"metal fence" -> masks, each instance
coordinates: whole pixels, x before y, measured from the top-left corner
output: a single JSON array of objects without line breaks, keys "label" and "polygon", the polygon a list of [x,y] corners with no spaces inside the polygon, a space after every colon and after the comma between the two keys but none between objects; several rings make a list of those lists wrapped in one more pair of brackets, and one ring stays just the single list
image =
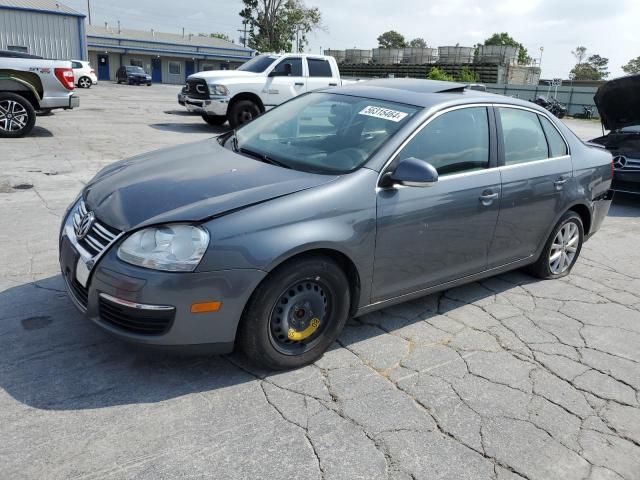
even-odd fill
[{"label": "metal fence", "polygon": [[[556,99],[568,107],[568,115],[572,115],[583,112],[583,107],[594,107],[594,117],[600,117],[593,99],[598,87],[582,87],[566,85],[568,86],[558,87]],[[556,96],[555,87],[551,87],[540,85],[520,85],[498,84],[485,84],[488,91],[526,100],[533,100],[539,96],[552,97]]]}]

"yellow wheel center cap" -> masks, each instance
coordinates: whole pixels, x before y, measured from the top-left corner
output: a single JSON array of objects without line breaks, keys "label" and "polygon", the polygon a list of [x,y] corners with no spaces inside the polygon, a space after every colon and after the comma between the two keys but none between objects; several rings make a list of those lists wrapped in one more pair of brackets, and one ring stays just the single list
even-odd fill
[{"label": "yellow wheel center cap", "polygon": [[288,339],[294,341],[299,341],[304,340],[312,335],[316,331],[320,324],[320,320],[317,318],[313,318],[305,329],[301,331],[298,331],[292,328],[289,328],[288,333]]}]

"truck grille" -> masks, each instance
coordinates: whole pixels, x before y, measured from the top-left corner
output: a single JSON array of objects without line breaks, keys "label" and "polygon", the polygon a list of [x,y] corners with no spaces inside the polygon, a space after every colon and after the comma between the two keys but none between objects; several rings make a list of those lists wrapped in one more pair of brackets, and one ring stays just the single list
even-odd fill
[{"label": "truck grille", "polygon": [[102,295],[99,298],[99,316],[102,321],[118,329],[137,334],[144,335],[160,335],[167,332],[170,328],[173,322],[175,315],[175,309],[153,311],[133,308],[117,304],[106,299]]},{"label": "truck grille", "polygon": [[[107,247],[116,239],[121,232],[95,219],[91,224],[89,231],[81,238],[77,239],[78,244],[94,257],[102,254]],[[81,201],[73,215],[73,225],[77,236],[83,220],[88,216],[88,211],[85,202]]]},{"label": "truck grille", "polygon": [[209,99],[209,92],[207,84],[204,79],[189,79],[186,83],[184,93],[191,98],[196,99]]}]

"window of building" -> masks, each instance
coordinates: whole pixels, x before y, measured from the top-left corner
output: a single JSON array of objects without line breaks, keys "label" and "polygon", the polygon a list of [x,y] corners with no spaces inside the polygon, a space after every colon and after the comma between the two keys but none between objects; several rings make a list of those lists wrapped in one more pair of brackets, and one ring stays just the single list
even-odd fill
[{"label": "window of building", "polygon": [[135,66],[143,68],[143,61],[139,59],[130,59],[130,64],[131,66]]},{"label": "window of building", "polygon": [[547,141],[537,114],[526,110],[511,108],[498,108],[501,121],[504,140],[505,165],[509,165],[529,162],[548,158],[549,156]]},{"label": "window of building", "polygon": [[568,149],[565,141],[561,135],[556,128],[547,118],[541,116],[539,117],[546,135],[549,146],[551,153],[551,157],[558,157],[568,155]]},{"label": "window of building", "polygon": [[24,53],[28,53],[28,47],[22,46],[13,45],[9,45],[7,48],[8,51],[12,51]]},{"label": "window of building", "polygon": [[487,111],[485,107],[470,107],[444,113],[427,124],[398,154],[399,159],[413,157],[427,161],[442,175],[452,174],[489,168],[489,131]]},{"label": "window of building", "polygon": [[332,72],[330,64],[327,60],[311,58],[307,58],[307,60],[309,71],[309,77],[332,77]]},{"label": "window of building", "polygon": [[176,75],[181,75],[182,71],[182,66],[181,62],[173,61],[169,61],[168,64],[168,68],[169,74]]}]

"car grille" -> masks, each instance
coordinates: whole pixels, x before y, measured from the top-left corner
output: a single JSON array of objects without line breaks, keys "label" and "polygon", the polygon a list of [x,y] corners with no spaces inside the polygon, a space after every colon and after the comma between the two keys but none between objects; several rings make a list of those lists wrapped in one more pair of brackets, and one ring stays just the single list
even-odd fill
[{"label": "car grille", "polygon": [[[94,257],[102,254],[107,247],[116,239],[121,232],[97,220],[95,220],[86,236],[77,240],[78,244]],[[77,229],[83,218],[87,213],[87,208],[85,202],[81,201],[73,215],[73,221],[74,229]]]},{"label": "car grille", "polygon": [[165,333],[171,328],[175,315],[175,309],[165,310],[148,310],[129,307],[114,303],[101,296],[99,298],[99,314],[102,321],[120,330],[141,335],[160,335]]},{"label": "car grille", "polygon": [[186,83],[184,93],[190,97],[196,99],[209,99],[209,92],[207,84],[204,79],[189,79]]},{"label": "car grille", "polygon": [[67,279],[67,284],[70,292],[73,296],[80,306],[86,310],[88,302],[88,288],[84,287],[75,279],[71,280]]},{"label": "car grille", "polygon": [[632,173],[630,172],[640,172],[640,159],[633,159],[622,155],[614,156],[614,166],[616,170]]}]

